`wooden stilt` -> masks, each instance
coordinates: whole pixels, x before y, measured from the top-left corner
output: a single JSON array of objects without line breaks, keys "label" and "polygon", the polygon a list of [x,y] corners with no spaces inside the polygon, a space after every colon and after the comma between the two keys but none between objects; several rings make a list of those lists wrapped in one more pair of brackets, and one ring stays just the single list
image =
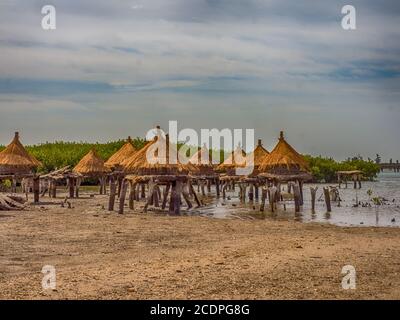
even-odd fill
[{"label": "wooden stilt", "polygon": [[249,201],[253,201],[254,199],[254,184],[251,184],[249,190],[249,195],[248,193],[249,199]]},{"label": "wooden stilt", "polygon": [[329,189],[327,188],[323,188],[324,194],[327,210],[327,212],[331,212],[331,205]]},{"label": "wooden stilt", "polygon": [[110,194],[109,198],[108,211],[113,211],[114,209],[116,193],[116,186],[115,179],[112,177],[110,180],[109,185],[110,183]]},{"label": "wooden stilt", "polygon": [[295,206],[295,213],[301,212],[300,211],[301,201],[301,197],[300,188],[298,183],[294,184],[293,187],[294,198]]},{"label": "wooden stilt", "polygon": [[170,183],[168,183],[165,188],[164,191],[163,198],[162,207],[163,211],[165,209],[168,198],[168,195],[171,187]]},{"label": "wooden stilt", "polygon": [[69,177],[68,179],[69,183],[69,196],[70,198],[74,198],[74,179],[73,177]]},{"label": "wooden stilt", "polygon": [[39,176],[35,176],[33,179],[33,189],[34,199],[34,203],[39,203],[40,185],[40,180]]},{"label": "wooden stilt", "polygon": [[262,188],[261,195],[261,200],[260,211],[263,212],[264,212],[265,207],[265,203],[267,196],[267,190],[266,188]]},{"label": "wooden stilt", "polygon": [[311,195],[311,199],[312,213],[316,212],[315,211],[316,194],[316,193],[318,189],[318,187],[310,187]]},{"label": "wooden stilt", "polygon": [[201,207],[201,203],[194,189],[192,184],[189,181],[189,187],[191,191],[198,206]]},{"label": "wooden stilt", "polygon": [[124,179],[122,182],[122,186],[121,191],[119,202],[119,214],[123,214],[124,212],[124,208],[125,200],[127,189],[128,184],[127,183]]},{"label": "wooden stilt", "polygon": [[129,208],[130,210],[134,210],[134,203],[135,193],[135,189],[136,185],[131,181],[129,183]]},{"label": "wooden stilt", "polygon": [[220,197],[220,181],[218,176],[215,180],[216,189],[216,193],[218,198]]}]

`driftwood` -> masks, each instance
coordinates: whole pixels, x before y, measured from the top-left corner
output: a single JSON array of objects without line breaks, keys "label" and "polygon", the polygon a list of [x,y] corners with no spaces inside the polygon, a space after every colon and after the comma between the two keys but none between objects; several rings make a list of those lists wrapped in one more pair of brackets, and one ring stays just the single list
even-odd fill
[{"label": "driftwood", "polygon": [[0,194],[0,210],[23,210],[25,207],[24,203],[26,202],[25,198],[18,196],[14,195],[10,195]]}]

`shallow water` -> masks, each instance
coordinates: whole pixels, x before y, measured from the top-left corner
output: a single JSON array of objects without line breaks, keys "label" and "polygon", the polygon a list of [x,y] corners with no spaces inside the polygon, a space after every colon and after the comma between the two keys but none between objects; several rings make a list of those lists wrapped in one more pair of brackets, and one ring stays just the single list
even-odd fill
[{"label": "shallow water", "polygon": [[[259,212],[259,202],[241,204],[238,198],[238,188],[233,192],[227,192],[227,199],[206,198],[207,206],[200,211],[202,215],[218,218],[243,218],[241,219],[257,218],[290,219],[303,222],[323,222],[341,226],[382,226],[400,227],[400,173],[387,173],[379,174],[377,181],[371,182],[362,182],[362,189],[353,189],[353,184],[349,182],[347,190],[343,185],[339,192],[341,200],[340,207],[337,202],[332,202],[332,212],[327,214],[323,194],[323,187],[329,184],[304,184],[304,206],[299,214],[294,214],[294,205],[293,201],[286,202],[286,210],[285,212],[282,205],[278,205],[278,212],[274,214],[269,213],[269,207],[267,203],[264,215]],[[318,186],[316,208],[314,215],[311,211],[311,198],[310,187]],[[377,206],[373,204],[367,191],[372,190],[372,197],[382,197],[388,200],[383,205]],[[356,203],[356,198],[367,207],[362,205],[354,207]],[[286,185],[282,188],[286,189]]]}]

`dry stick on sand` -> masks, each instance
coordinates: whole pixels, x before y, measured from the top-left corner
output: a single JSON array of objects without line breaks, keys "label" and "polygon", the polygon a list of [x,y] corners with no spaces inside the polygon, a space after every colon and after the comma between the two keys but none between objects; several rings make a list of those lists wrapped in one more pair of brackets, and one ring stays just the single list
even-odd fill
[{"label": "dry stick on sand", "polygon": [[12,195],[0,195],[0,210],[22,210],[26,207],[23,204],[25,200],[21,197],[16,196]]}]

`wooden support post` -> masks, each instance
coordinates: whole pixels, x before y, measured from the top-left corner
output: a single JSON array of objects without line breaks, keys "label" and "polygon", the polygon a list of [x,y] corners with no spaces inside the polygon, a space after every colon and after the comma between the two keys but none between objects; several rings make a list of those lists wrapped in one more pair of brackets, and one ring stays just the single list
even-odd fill
[{"label": "wooden support post", "polygon": [[260,211],[263,212],[264,212],[265,207],[265,203],[267,196],[267,190],[266,188],[262,188],[261,199]]},{"label": "wooden support post", "polygon": [[303,206],[304,204],[304,200],[303,185],[303,181],[299,180],[298,184],[299,184],[300,200],[300,206]]},{"label": "wooden support post", "polygon": [[120,198],[122,189],[122,185],[123,181],[120,176],[119,174],[117,177],[117,192],[118,198]]},{"label": "wooden support post", "polygon": [[127,183],[124,178],[123,182],[122,180],[122,185],[121,192],[119,202],[119,214],[123,214],[124,212],[124,208],[125,200],[127,189],[128,184]]},{"label": "wooden support post", "polygon": [[73,177],[69,177],[68,179],[69,187],[69,198],[74,198],[74,179]]},{"label": "wooden support post", "polygon": [[205,182],[204,180],[200,180],[200,183],[202,196],[205,196]]},{"label": "wooden support post", "polygon": [[217,196],[219,199],[220,195],[220,181],[218,176],[215,180],[216,190]]},{"label": "wooden support post", "polygon": [[259,198],[259,186],[257,182],[255,185],[254,183],[255,193],[255,199],[258,200]]},{"label": "wooden support post", "polygon": [[301,201],[301,197],[299,183],[298,185],[297,183],[293,185],[294,198],[295,206],[295,213],[301,212],[300,211]]},{"label": "wooden support post", "polygon": [[198,206],[199,207],[201,207],[201,203],[194,189],[192,184],[191,183],[190,181],[189,183],[189,187],[191,191]]},{"label": "wooden support post", "polygon": [[113,211],[114,209],[116,194],[116,185],[115,180],[112,176],[109,183],[110,185],[110,194],[109,198],[108,211]]},{"label": "wooden support post", "polygon": [[331,212],[331,204],[330,197],[329,188],[323,188],[324,194],[327,210],[327,212]]},{"label": "wooden support post", "polygon": [[40,185],[40,178],[39,176],[35,176],[33,179],[33,189],[34,199],[34,203],[39,203]]},{"label": "wooden support post", "polygon": [[175,198],[177,197],[176,190],[176,183],[175,181],[171,183],[171,190],[169,206],[169,212],[170,214],[174,214],[174,212]]},{"label": "wooden support post", "polygon": [[135,189],[136,185],[131,181],[129,183],[129,208],[130,210],[134,210],[134,203],[135,193]]},{"label": "wooden support post", "polygon": [[253,201],[254,199],[254,184],[250,184],[250,186],[248,195],[249,197],[249,201]]},{"label": "wooden support post", "polygon": [[162,207],[163,211],[165,209],[168,198],[168,195],[171,187],[170,183],[168,183],[165,188],[164,190],[163,197]]},{"label": "wooden support post", "polygon": [[153,205],[158,208],[159,206],[159,193],[160,195],[159,186],[157,185],[155,185],[153,189]]},{"label": "wooden support post", "polygon": [[146,198],[145,188],[145,184],[143,182],[141,185],[141,198],[144,199]]},{"label": "wooden support post", "polygon": [[79,198],[79,189],[81,184],[81,180],[80,178],[76,178],[75,181],[75,197],[78,198]]},{"label": "wooden support post", "polygon": [[183,197],[187,204],[189,210],[190,209],[193,207],[193,206],[190,201],[189,196],[190,192],[189,191],[189,187],[187,182],[183,187],[182,189],[182,193]]},{"label": "wooden support post", "polygon": [[359,175],[358,177],[358,182],[359,188],[360,190],[362,186],[361,185],[361,179]]},{"label": "wooden support post", "polygon": [[56,198],[57,196],[57,184],[56,180],[53,180],[52,196],[52,198]]},{"label": "wooden support post", "polygon": [[271,212],[274,212],[275,210],[275,204],[276,200],[277,188],[274,186],[269,189],[269,200]]},{"label": "wooden support post", "polygon": [[316,194],[316,193],[318,189],[318,187],[310,187],[311,195],[311,201],[312,213],[316,212],[315,211]]},{"label": "wooden support post", "polygon": [[205,180],[207,181],[207,192],[210,193],[211,191],[211,180],[209,179]]},{"label": "wooden support post", "polygon": [[180,213],[181,200],[182,190],[182,182],[178,180],[176,183],[176,187],[175,192],[176,192],[174,200],[174,213],[175,215],[179,215]]}]

